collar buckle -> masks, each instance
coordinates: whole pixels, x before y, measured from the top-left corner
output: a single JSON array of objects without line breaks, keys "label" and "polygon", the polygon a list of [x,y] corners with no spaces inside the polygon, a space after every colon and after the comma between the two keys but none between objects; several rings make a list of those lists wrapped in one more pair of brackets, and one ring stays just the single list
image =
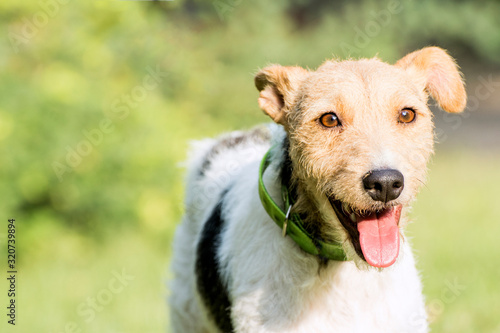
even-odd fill
[{"label": "collar buckle", "polygon": [[282,185],[282,191],[284,206],[287,210],[286,214],[273,200],[264,185],[263,176],[264,172],[271,162],[269,157],[270,150],[264,156],[261,162],[259,170],[258,187],[259,196],[263,207],[270,217],[282,230],[282,236],[285,237],[287,235],[305,252],[319,257],[324,259],[340,261],[346,261],[347,259],[341,243],[333,241],[327,242],[321,240],[308,233],[304,227],[301,219],[299,215],[295,213],[291,213],[291,209],[294,204],[293,198],[291,198],[287,186]]},{"label": "collar buckle", "polygon": [[289,204],[288,209],[286,213],[285,218],[283,225],[282,234],[283,237],[286,237],[288,222],[289,219],[292,206],[293,205]]}]

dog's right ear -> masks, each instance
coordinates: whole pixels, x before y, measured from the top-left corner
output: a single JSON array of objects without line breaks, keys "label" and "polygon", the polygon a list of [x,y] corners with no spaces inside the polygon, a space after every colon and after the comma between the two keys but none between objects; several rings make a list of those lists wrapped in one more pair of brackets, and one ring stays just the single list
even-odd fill
[{"label": "dog's right ear", "polygon": [[287,110],[294,104],[297,92],[302,81],[306,77],[309,72],[301,67],[286,67],[278,65],[273,65],[260,70],[255,77],[255,84],[260,93],[258,101],[259,107],[277,123],[286,125]]}]

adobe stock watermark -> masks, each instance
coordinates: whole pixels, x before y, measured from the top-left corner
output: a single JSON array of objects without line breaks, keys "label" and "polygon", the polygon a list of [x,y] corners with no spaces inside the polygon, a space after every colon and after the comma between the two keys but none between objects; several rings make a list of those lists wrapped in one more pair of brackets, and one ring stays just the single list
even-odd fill
[{"label": "adobe stock watermark", "polygon": [[[370,14],[371,19],[362,27],[356,26],[353,27],[355,33],[352,45],[343,41],[339,45],[344,56],[347,57],[355,54],[359,54],[362,49],[366,48],[375,37],[379,35],[383,28],[387,27],[392,22],[393,16],[402,12],[404,6],[402,1],[396,0],[391,0],[388,4],[386,8],[378,11],[371,11]],[[407,3],[412,0],[406,0]]]},{"label": "adobe stock watermark", "polygon": [[[102,118],[96,127],[89,129],[83,129],[82,134],[83,138],[73,146],[65,146],[66,154],[63,162],[57,161],[53,161],[51,167],[61,183],[64,179],[64,175],[71,172],[81,164],[85,157],[89,155],[94,151],[95,147],[99,146],[104,140],[105,136],[113,132],[115,128],[115,121],[107,117]],[[135,86],[127,93],[125,93],[113,100],[111,104],[110,113],[119,120],[123,120],[127,118],[132,110],[138,107],[147,97],[150,92],[158,87],[169,74],[163,70],[157,65],[156,68],[148,67],[146,69],[147,74],[143,77],[141,84]]]},{"label": "adobe stock watermark", "polygon": [[[127,274],[124,268],[122,268],[121,272],[115,271],[110,272],[112,276],[105,287],[101,289],[93,295],[88,297],[76,307],[76,313],[83,322],[88,324],[96,318],[97,314],[103,311],[105,307],[113,301],[116,297],[118,295],[124,291],[127,286],[135,279],[135,276]],[[82,333],[82,323],[71,321],[72,322],[67,322],[62,330],[53,331],[50,333]]]},{"label": "adobe stock watermark", "polygon": [[[9,29],[8,36],[9,41],[14,52],[18,53],[21,47],[26,45],[38,35],[40,31],[44,29],[49,24],[50,20],[58,15],[62,7],[63,7],[73,0],[40,0],[38,2],[40,9],[32,15],[22,17],[20,27],[16,29]],[[176,0],[119,0],[122,1],[165,1],[170,2]]]},{"label": "adobe stock watermark", "polygon": [[[442,119],[446,124],[451,124],[451,130],[456,131],[462,124],[463,119],[469,118],[471,114],[479,109],[482,101],[487,101],[492,95],[497,93],[500,88],[500,81],[495,81],[492,74],[489,74],[486,78],[481,75],[477,77],[478,84],[474,90],[474,94],[472,96],[468,96],[468,105],[465,111],[457,114],[445,113],[443,114]],[[443,128],[437,127],[434,132],[438,142],[441,143],[445,142],[448,138]]]},{"label": "adobe stock watermark", "polygon": [[439,298],[435,298],[426,303],[426,311],[422,313],[418,312],[414,313],[409,319],[410,321],[410,325],[418,329],[421,328],[424,333],[427,326],[427,322],[433,322],[445,311],[446,307],[456,301],[460,296],[466,289],[466,286],[459,283],[457,277],[453,281],[445,280],[444,283],[445,286],[442,290]]},{"label": "adobe stock watermark", "polygon": [[66,5],[72,0],[42,0],[38,2],[40,9],[32,15],[28,17],[24,16],[21,20],[21,27],[15,31],[9,28],[8,38],[12,48],[16,54],[20,51],[20,47],[28,44],[32,39],[36,37],[43,28],[48,25],[51,19],[58,15],[61,9],[61,7]]},{"label": "adobe stock watermark", "polygon": [[241,4],[243,0],[217,0],[212,2],[212,4],[216,11],[221,21],[225,21],[234,10],[235,8]]}]

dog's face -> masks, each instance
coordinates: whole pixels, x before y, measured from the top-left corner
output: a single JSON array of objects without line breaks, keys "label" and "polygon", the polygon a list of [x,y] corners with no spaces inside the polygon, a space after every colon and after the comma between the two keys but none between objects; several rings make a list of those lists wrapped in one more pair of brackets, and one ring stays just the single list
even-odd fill
[{"label": "dog's face", "polygon": [[343,242],[348,255],[366,260],[371,266],[386,267],[395,263],[399,250],[399,222],[402,209],[410,203],[425,180],[426,165],[433,150],[433,130],[432,115],[427,105],[428,95],[432,96],[445,111],[460,112],[465,108],[466,97],[462,79],[453,60],[441,49],[433,47],[413,52],[400,60],[393,66],[376,59],[337,62],[329,60],[313,72],[297,67],[270,66],[256,75],[256,84],[260,92],[259,105],[271,118],[285,127],[289,137],[291,158],[295,177],[303,194],[307,196],[319,212],[326,225],[324,229],[332,237]]}]

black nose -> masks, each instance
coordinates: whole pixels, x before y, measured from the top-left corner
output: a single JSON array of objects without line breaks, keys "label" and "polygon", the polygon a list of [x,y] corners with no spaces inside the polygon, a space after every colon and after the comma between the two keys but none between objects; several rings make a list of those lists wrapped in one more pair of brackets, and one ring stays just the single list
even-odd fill
[{"label": "black nose", "polygon": [[363,178],[363,182],[364,188],[373,200],[380,201],[386,203],[399,197],[404,187],[404,176],[399,171],[390,169],[386,169],[382,170],[373,170],[367,173]]}]

